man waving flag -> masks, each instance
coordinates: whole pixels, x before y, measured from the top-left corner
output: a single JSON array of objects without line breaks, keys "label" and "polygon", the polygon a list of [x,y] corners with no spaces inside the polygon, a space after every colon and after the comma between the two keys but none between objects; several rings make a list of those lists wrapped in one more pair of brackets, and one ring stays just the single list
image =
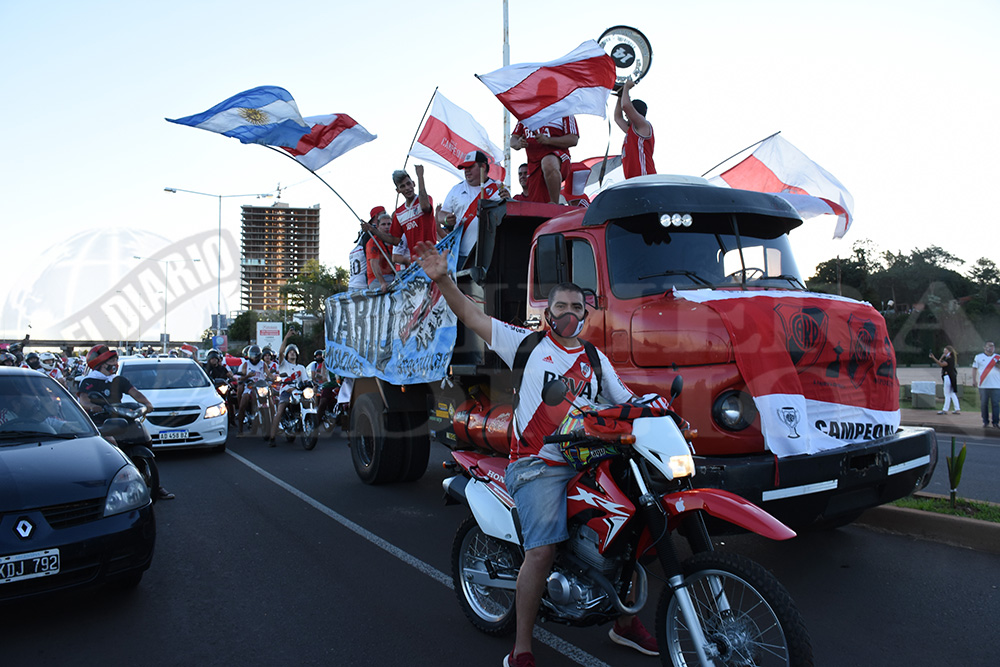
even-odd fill
[{"label": "man waving flag", "polygon": [[578,114],[587,114],[605,117],[608,97],[616,82],[616,65],[595,40],[588,40],[562,58],[544,63],[528,63],[511,65],[483,75],[476,75],[497,97],[504,106],[529,130],[534,130],[563,117]]}]

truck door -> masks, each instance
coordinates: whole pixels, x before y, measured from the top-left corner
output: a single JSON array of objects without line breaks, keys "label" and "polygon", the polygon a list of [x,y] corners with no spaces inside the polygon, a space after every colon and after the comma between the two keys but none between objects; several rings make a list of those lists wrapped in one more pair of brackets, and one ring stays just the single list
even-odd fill
[{"label": "truck door", "polygon": [[605,345],[604,322],[604,310],[598,306],[604,303],[601,293],[592,241],[589,237],[567,236],[560,234],[548,234],[537,237],[531,260],[527,323],[537,328],[542,324],[548,294],[552,287],[563,282],[571,282],[583,288],[587,295],[587,318],[581,336],[601,348]]}]

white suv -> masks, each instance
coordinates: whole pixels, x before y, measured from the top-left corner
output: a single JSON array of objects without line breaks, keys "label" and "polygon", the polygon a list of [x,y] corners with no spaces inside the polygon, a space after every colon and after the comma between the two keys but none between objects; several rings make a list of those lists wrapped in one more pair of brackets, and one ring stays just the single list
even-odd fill
[{"label": "white suv", "polygon": [[202,368],[194,360],[181,358],[133,358],[121,358],[119,374],[126,378],[148,398],[154,407],[146,416],[146,424],[151,436],[154,449],[173,449],[210,447],[220,452],[225,450],[228,433],[228,419],[225,403]]}]

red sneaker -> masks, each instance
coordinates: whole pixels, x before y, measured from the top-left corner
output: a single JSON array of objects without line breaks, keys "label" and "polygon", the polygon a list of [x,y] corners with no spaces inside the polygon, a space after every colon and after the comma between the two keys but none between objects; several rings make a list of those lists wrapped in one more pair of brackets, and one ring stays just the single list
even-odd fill
[{"label": "red sneaker", "polygon": [[513,649],[512,649],[511,653],[506,656],[503,661],[503,667],[535,667],[535,661],[532,653],[528,652],[519,653],[515,657]]},{"label": "red sneaker", "polygon": [[609,632],[609,636],[612,641],[618,644],[632,648],[646,655],[655,656],[659,655],[657,643],[654,637],[650,635],[637,617],[633,617],[630,625],[626,628],[619,628],[616,621]]}]

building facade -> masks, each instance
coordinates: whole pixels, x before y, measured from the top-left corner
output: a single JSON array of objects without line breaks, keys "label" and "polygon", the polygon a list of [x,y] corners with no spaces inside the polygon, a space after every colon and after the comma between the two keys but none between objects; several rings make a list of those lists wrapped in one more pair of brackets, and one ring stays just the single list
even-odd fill
[{"label": "building facade", "polygon": [[243,310],[267,311],[285,309],[285,297],[280,288],[296,277],[310,259],[318,260],[320,208],[318,204],[308,208],[293,208],[282,202],[276,202],[272,207],[242,205],[241,248],[241,306]]}]

